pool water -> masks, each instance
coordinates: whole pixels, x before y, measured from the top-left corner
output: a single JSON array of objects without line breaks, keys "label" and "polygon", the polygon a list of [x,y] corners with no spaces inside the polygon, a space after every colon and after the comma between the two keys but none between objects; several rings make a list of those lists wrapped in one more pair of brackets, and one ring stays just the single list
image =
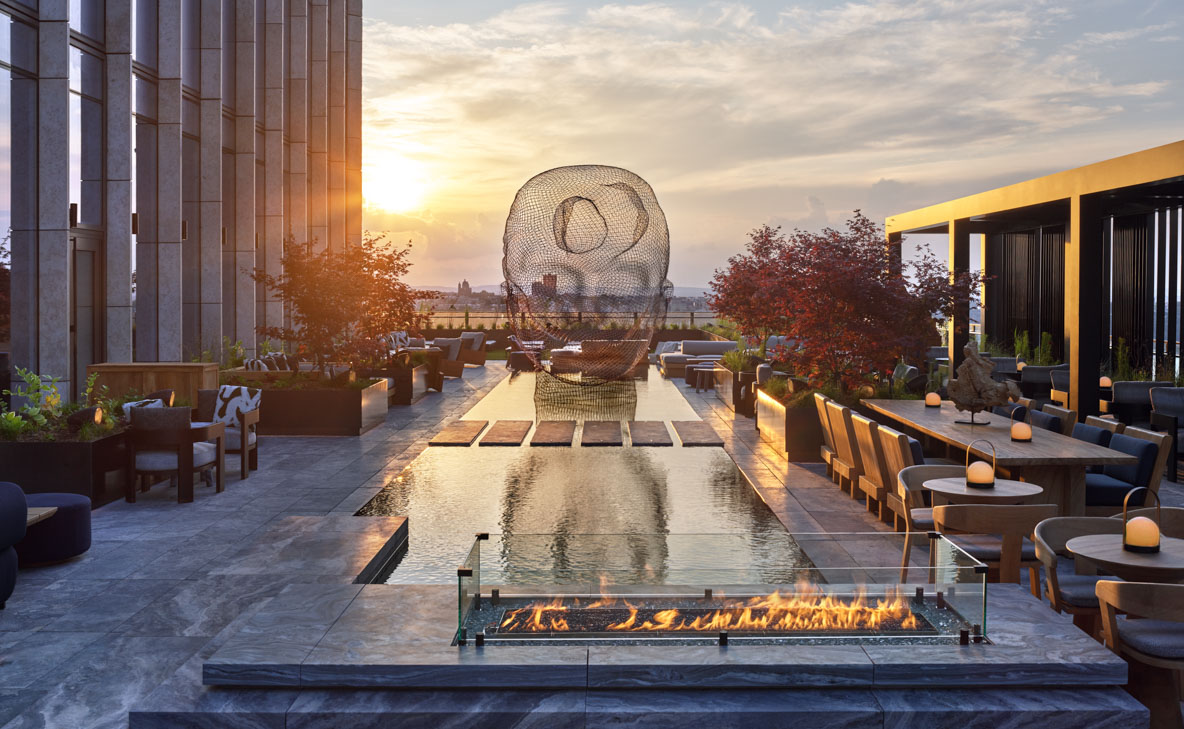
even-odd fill
[{"label": "pool water", "polygon": [[[770,582],[791,581],[794,570],[809,563],[776,517],[754,491],[722,448],[644,447],[473,447],[429,447],[357,513],[361,515],[402,515],[408,517],[408,548],[386,580],[390,583],[450,583],[456,581],[456,569],[472,546],[475,533],[548,536],[544,547],[536,540],[502,540],[503,548],[482,555],[483,581],[513,583],[515,574],[560,576],[574,566],[601,565],[607,570],[632,572],[635,580],[661,583],[665,576],[689,570],[759,570]],[[675,384],[652,374],[649,380],[635,382],[635,397],[615,390],[610,400],[625,404],[628,418],[643,420],[698,420]],[[526,374],[502,382],[462,419],[535,419],[538,410],[554,411],[554,403],[541,403],[536,410],[534,375]],[[727,540],[696,540],[688,534],[734,534]],[[598,542],[576,535],[627,535]]]}]

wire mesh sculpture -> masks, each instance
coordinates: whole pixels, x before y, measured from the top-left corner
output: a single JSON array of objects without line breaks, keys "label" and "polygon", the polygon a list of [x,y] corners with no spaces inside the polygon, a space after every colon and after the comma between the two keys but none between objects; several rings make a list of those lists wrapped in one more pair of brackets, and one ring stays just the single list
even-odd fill
[{"label": "wire mesh sculpture", "polygon": [[653,333],[664,325],[671,289],[667,276],[669,260],[669,234],[665,217],[650,186],[636,174],[620,168],[594,165],[555,168],[531,178],[517,193],[505,225],[503,265],[506,310],[519,346],[537,370],[576,386],[598,385],[644,374]]}]

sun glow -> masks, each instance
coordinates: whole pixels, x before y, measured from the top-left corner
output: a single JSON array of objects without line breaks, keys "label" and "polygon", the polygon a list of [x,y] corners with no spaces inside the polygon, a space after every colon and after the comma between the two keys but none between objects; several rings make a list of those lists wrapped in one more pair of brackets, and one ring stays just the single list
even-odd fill
[{"label": "sun glow", "polygon": [[427,170],[423,163],[391,150],[375,149],[367,151],[367,156],[363,166],[363,195],[365,207],[396,213],[408,213],[421,210],[427,197],[428,179]]}]

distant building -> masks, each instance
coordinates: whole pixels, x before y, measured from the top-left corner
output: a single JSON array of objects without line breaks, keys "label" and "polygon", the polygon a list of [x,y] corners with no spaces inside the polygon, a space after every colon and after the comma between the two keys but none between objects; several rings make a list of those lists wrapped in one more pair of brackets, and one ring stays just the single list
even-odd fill
[{"label": "distant building", "polygon": [[457,292],[459,296],[472,296],[472,289],[466,278],[458,285]]},{"label": "distant building", "polygon": [[552,293],[556,293],[558,288],[557,281],[557,274],[544,274],[543,279],[543,285]]},{"label": "distant building", "polygon": [[531,284],[531,297],[549,297],[554,296],[557,292],[557,274],[544,274],[542,281],[536,281]]}]

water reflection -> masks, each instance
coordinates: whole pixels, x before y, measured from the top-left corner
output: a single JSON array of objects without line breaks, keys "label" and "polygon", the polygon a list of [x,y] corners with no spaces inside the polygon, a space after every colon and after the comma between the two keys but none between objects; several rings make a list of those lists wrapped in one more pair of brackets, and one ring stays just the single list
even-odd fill
[{"label": "water reflection", "polygon": [[579,376],[545,375],[534,375],[534,400],[535,416],[537,420],[636,420],[638,398],[637,385],[633,380],[602,381],[594,385],[586,385],[578,381]]}]

